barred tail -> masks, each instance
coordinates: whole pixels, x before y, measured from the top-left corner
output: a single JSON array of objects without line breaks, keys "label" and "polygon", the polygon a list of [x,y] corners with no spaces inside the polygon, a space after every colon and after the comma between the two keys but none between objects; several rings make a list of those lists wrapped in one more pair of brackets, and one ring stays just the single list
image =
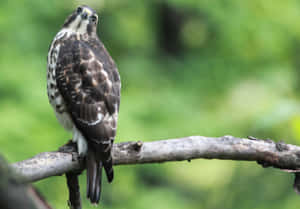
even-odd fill
[{"label": "barred tail", "polygon": [[113,166],[113,164],[111,155],[111,151],[108,147],[107,152],[102,152],[100,156],[98,152],[92,149],[88,150],[86,161],[87,160],[86,164],[87,168],[87,196],[93,204],[98,204],[100,199],[101,193],[102,168],[103,167],[104,167],[106,174],[108,182],[111,183],[114,177]]},{"label": "barred tail", "polygon": [[102,163],[100,160],[96,159],[96,154],[91,148],[88,152],[87,156],[87,160],[86,164],[87,168],[87,196],[93,204],[98,204],[100,199],[101,194],[101,190],[102,170]]}]

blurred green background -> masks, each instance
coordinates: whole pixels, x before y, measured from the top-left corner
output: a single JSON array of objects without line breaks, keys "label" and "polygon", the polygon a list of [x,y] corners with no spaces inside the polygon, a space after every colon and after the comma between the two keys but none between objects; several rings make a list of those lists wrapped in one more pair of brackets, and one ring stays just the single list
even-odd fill
[{"label": "blurred green background", "polygon": [[[99,12],[100,19],[98,33],[118,65],[122,80],[122,95],[117,141],[140,140],[148,141],[194,135],[214,136],[231,135],[243,137],[250,135],[263,138],[270,138],[300,145],[300,92],[300,1],[294,0],[278,1],[264,0],[229,0],[225,1],[197,0],[144,1],[136,0],[91,0],[87,1],[57,0],[50,1],[38,0],[1,0],[0,15],[0,117],[0,152],[11,162],[23,160],[41,152],[55,150],[71,137],[58,123],[48,101],[46,91],[46,60],[49,44],[62,25],[66,16],[80,4],[88,4]],[[109,186],[104,179],[102,200],[100,208],[123,209],[186,209],[230,209],[299,208],[300,198],[292,189],[293,177],[275,169],[264,169],[252,162],[239,162],[212,160],[194,160],[190,163],[180,162],[160,164],[115,167],[115,181]],[[67,208],[66,202],[68,195],[64,177],[53,177],[34,183],[55,209]],[[84,208],[94,208],[85,199],[85,175],[80,180]]]}]

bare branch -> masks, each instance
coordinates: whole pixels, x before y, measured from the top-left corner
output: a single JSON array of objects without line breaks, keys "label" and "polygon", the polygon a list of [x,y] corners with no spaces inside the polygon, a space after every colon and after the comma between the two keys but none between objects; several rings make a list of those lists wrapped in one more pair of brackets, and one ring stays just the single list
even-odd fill
[{"label": "bare branch", "polygon": [[[157,163],[171,161],[175,161],[190,160],[199,158],[214,159],[233,160],[256,161],[265,167],[270,166],[291,171],[296,170],[300,168],[300,147],[293,145],[285,144],[281,142],[277,143],[270,140],[260,140],[252,137],[248,139],[242,138],[237,138],[232,136],[214,137],[192,136],[176,139],[162,140],[150,142],[130,142],[115,144],[113,148],[113,159],[115,165],[149,163]],[[45,152],[37,155],[33,158],[12,164],[13,167],[24,177],[26,181],[35,181],[55,175],[61,175],[68,172],[84,168],[84,164],[80,163],[76,152],[69,153],[55,152]]]}]

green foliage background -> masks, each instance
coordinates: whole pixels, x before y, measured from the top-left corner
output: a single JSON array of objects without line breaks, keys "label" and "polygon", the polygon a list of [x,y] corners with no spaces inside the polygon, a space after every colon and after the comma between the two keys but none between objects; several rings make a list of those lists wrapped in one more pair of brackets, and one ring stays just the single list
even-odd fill
[{"label": "green foliage background", "polygon": [[[265,138],[272,138],[295,144],[300,144],[299,82],[300,24],[300,1],[294,0],[279,1],[241,0],[214,1],[206,0],[169,0],[163,2],[185,14],[185,21],[180,30],[180,39],[183,45],[180,56],[172,56],[162,52],[157,28],[160,23],[158,7],[163,1],[115,0],[89,0],[84,1],[1,0],[0,15],[0,117],[0,152],[11,162],[19,161],[30,157],[40,152],[55,150],[72,136],[65,132],[58,123],[48,102],[46,91],[46,58],[49,44],[61,26],[66,16],[79,4],[87,4],[99,11],[100,21],[98,33],[118,65],[123,84],[117,142],[132,140],[143,140],[148,141],[194,135],[219,136],[227,134],[244,137],[250,135]],[[209,160],[195,160],[190,163],[181,162],[152,165],[122,166],[115,167],[115,181],[110,185],[104,182],[101,208],[122,209],[146,209],[150,208],[163,209],[215,209],[220,208],[259,209],[270,208],[287,209],[299,208],[300,198],[292,190],[293,177],[274,169],[264,169],[251,162],[240,162]],[[67,192],[64,177],[51,177],[35,184],[55,208],[66,208]],[[93,208],[85,199],[85,176],[81,176],[81,186],[84,208]]]}]

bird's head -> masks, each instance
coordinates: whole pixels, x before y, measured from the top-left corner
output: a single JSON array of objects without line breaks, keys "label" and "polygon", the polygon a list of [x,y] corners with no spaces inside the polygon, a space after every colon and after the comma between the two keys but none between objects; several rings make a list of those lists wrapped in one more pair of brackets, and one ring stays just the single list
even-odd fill
[{"label": "bird's head", "polygon": [[65,21],[64,25],[63,26],[64,29],[67,29],[75,33],[82,34],[95,35],[96,33],[97,26],[98,22],[98,16],[96,12],[91,8],[87,6],[79,6]]}]

